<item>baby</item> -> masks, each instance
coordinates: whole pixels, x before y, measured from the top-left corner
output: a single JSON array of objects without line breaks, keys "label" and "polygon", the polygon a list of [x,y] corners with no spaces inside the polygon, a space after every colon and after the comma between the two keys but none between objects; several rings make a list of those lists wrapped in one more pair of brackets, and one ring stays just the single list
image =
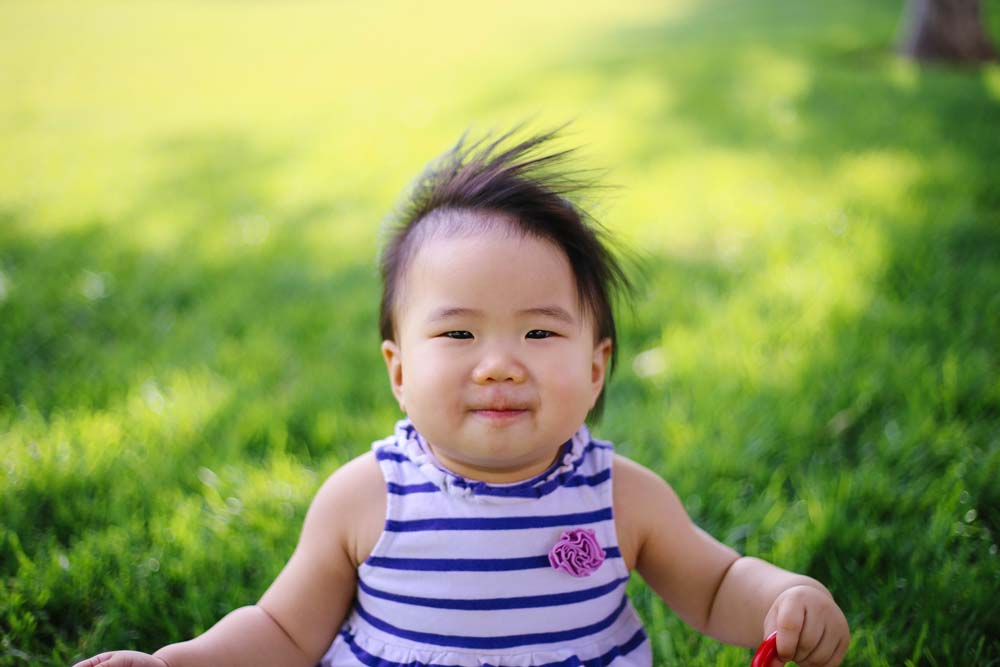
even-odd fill
[{"label": "baby", "polygon": [[540,153],[558,129],[501,149],[510,132],[484,147],[456,145],[421,175],[382,252],[381,348],[393,393],[405,415],[392,434],[332,474],[317,492],[291,559],[256,605],[236,609],[198,638],[164,647],[152,655],[129,651],[102,653],[75,667],[162,667],[248,665],[322,667],[650,666],[650,643],[624,589],[633,569],[689,625],[724,642],[751,647],[776,630],[778,656],[808,666],[838,666],[849,646],[848,623],[830,593],[819,582],[733,551],[693,525],[674,491],[653,472],[613,452],[612,444],[592,437],[584,421],[599,412],[616,345],[611,295],[629,285],[597,224],[565,197],[578,185],[571,172],[558,170],[568,152]]}]

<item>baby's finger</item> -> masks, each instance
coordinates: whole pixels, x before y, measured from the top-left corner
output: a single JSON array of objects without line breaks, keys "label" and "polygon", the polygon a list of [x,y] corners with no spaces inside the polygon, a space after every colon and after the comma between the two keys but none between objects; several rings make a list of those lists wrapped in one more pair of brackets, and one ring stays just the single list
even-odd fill
[{"label": "baby's finger", "polygon": [[156,667],[167,666],[163,660],[137,651],[124,650],[118,651],[105,652],[78,663],[72,667]]},{"label": "baby's finger", "polygon": [[849,640],[839,640],[829,661],[827,662],[825,667],[836,667],[841,664],[849,647]]},{"label": "baby's finger", "polygon": [[833,660],[836,653],[839,648],[839,642],[828,642],[827,645],[819,646],[813,653],[805,664],[810,666],[823,667],[829,667],[836,664]]},{"label": "baby's finger", "polygon": [[[835,618],[827,628],[828,632],[822,645],[818,648],[808,664],[820,667],[836,667],[841,664],[848,650],[850,642],[850,631],[846,624],[846,619],[842,619],[840,624]],[[825,655],[825,659],[820,658]]]},{"label": "baby's finger", "polygon": [[104,652],[88,659],[74,664],[73,667],[94,667],[101,664],[106,664],[113,656],[115,652]]},{"label": "baby's finger", "polygon": [[788,600],[783,600],[778,610],[776,623],[777,635],[777,650],[778,656],[786,660],[793,660],[797,653],[799,640],[805,621],[805,609],[803,605],[789,604]]},{"label": "baby's finger", "polygon": [[806,612],[804,625],[799,638],[797,652],[793,658],[796,662],[808,667],[825,664],[829,658],[833,643],[829,642],[825,646],[823,641],[826,634],[826,625],[814,622],[809,622],[808,612]]}]

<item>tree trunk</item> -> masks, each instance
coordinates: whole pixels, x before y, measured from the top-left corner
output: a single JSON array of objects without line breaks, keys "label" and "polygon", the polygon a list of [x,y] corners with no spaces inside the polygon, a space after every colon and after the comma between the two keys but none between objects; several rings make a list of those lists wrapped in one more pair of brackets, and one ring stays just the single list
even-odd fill
[{"label": "tree trunk", "polygon": [[908,0],[907,34],[901,47],[906,55],[919,60],[945,60],[959,62],[979,62],[996,59],[997,54],[984,28],[980,0]]}]

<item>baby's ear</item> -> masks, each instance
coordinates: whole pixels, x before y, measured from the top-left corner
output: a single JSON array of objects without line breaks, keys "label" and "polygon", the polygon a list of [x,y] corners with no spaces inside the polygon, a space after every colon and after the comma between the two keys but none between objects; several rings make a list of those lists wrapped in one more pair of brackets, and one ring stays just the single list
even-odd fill
[{"label": "baby's ear", "polygon": [[386,364],[387,370],[392,391],[400,407],[401,411],[405,412],[405,407],[403,393],[403,374],[401,354],[399,346],[393,340],[384,340],[381,345],[381,351]]},{"label": "baby's ear", "polygon": [[596,344],[594,348],[592,368],[592,383],[596,391],[595,396],[595,401],[603,386],[606,376],[605,374],[613,347],[613,341],[609,338],[605,338]]}]

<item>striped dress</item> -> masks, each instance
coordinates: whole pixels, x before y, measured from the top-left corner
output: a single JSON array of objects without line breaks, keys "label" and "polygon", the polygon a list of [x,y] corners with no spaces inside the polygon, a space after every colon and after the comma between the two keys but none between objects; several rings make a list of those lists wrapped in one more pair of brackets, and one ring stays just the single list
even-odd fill
[{"label": "striped dress", "polygon": [[[358,586],[352,610],[321,663],[322,667],[473,667],[498,666],[547,667],[650,666],[650,644],[625,591],[629,573],[619,551],[612,512],[612,445],[591,438],[585,425],[563,446],[563,454],[547,472],[524,482],[498,485],[464,479],[442,468],[408,419],[397,422],[394,435],[372,445],[387,484],[387,516],[384,529],[369,558],[358,568]],[[578,576],[554,568],[548,555],[566,531],[593,530],[605,560],[590,575]]]}]

